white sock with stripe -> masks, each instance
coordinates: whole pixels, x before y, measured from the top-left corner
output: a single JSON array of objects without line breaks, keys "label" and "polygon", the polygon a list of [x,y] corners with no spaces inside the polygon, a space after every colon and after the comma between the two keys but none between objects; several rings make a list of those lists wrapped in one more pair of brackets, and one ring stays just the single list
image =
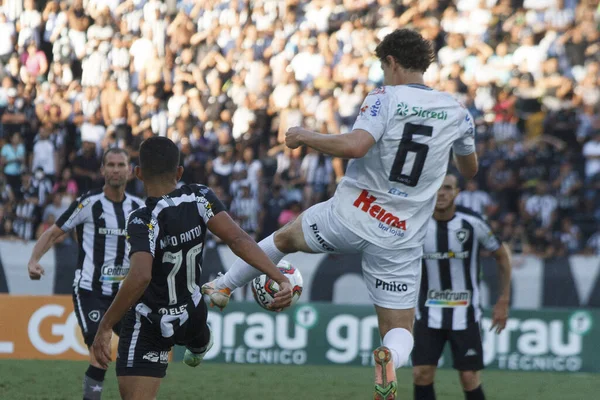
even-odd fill
[{"label": "white sock with stripe", "polygon": [[397,369],[404,365],[408,362],[409,356],[413,348],[414,342],[412,334],[407,330],[403,328],[395,328],[387,332],[383,339],[383,345],[390,349],[395,368]]},{"label": "white sock with stripe", "polygon": [[[238,257],[226,274],[217,279],[216,284],[216,288],[219,289],[227,287],[231,290],[234,290],[245,285],[263,273],[251,266]],[[259,247],[263,250],[270,259],[276,265],[282,260],[285,255],[276,246],[274,242],[274,233],[258,243]]]}]

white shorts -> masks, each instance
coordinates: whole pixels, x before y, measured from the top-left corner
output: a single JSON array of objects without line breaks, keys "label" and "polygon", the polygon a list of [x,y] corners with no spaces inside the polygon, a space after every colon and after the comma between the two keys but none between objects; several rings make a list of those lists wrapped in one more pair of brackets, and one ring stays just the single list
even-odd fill
[{"label": "white shorts", "polygon": [[314,205],[304,212],[302,216],[302,227],[305,241],[314,252],[321,253],[362,253],[362,268],[364,281],[374,304],[381,307],[391,309],[408,309],[416,307],[421,277],[421,260],[423,252],[422,246],[407,249],[395,250],[384,249],[371,243],[357,235],[340,222],[338,216],[334,213],[332,200]]}]

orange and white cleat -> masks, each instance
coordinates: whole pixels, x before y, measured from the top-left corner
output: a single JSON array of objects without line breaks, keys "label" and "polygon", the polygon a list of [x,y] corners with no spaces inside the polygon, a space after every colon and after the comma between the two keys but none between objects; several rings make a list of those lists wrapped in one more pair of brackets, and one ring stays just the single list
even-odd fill
[{"label": "orange and white cleat", "polygon": [[396,400],[397,388],[397,379],[391,351],[386,346],[381,346],[374,350],[375,370],[375,383],[374,400]]},{"label": "orange and white cleat", "polygon": [[204,294],[208,296],[210,300],[210,306],[213,307],[215,306],[222,310],[222,309],[226,307],[230,299],[231,291],[229,288],[216,289],[216,283],[218,278],[214,280],[203,285],[201,289],[202,294]]}]

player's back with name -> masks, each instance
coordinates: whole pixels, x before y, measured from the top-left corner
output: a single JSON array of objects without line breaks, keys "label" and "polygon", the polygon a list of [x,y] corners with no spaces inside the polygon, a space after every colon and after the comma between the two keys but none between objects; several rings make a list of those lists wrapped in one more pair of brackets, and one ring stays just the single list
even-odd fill
[{"label": "player's back with name", "polygon": [[208,186],[195,185],[185,185],[165,196],[158,198],[148,197],[145,206],[133,212],[128,218],[128,242],[130,246],[130,256],[139,250],[153,254],[152,279],[140,301],[155,311],[162,309],[176,309],[187,303],[194,292],[199,290],[202,256],[208,220],[225,208]]}]

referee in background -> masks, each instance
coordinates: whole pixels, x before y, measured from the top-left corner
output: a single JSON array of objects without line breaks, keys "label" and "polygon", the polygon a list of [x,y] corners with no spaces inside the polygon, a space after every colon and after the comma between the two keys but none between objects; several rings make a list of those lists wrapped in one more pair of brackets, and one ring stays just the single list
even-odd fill
[{"label": "referee in background", "polygon": [[414,333],[414,345],[412,356],[415,400],[432,400],[436,399],[433,383],[438,362],[446,343],[450,343],[453,359],[453,368],[458,370],[466,400],[485,400],[479,373],[484,367],[480,322],[482,314],[480,306],[481,294],[479,289],[480,271],[479,255],[481,247],[493,254],[499,268],[501,293],[493,310],[492,329],[499,333],[504,329],[508,317],[511,277],[510,253],[506,245],[501,243],[481,216],[472,210],[454,205],[458,194],[457,179],[454,175],[447,175],[438,193],[434,214],[429,222],[423,255],[423,270]]},{"label": "referee in background", "polygon": [[[142,200],[126,193],[125,188],[131,171],[128,153],[121,148],[110,148],[103,156],[101,171],[105,181],[104,188],[90,191],[75,200],[56,222],[37,240],[28,264],[30,280],[39,280],[45,271],[38,261],[52,247],[56,240],[71,230],[76,229],[79,248],[78,264],[73,284],[73,297],[74,309],[86,344],[89,348],[92,344],[101,319],[111,304],[129,268],[129,259],[126,253],[126,219],[129,214],[143,205]],[[99,400],[101,396],[106,371],[100,365],[90,351],[90,364],[85,374],[83,384],[83,400]],[[119,335],[119,324],[113,330]]]}]

